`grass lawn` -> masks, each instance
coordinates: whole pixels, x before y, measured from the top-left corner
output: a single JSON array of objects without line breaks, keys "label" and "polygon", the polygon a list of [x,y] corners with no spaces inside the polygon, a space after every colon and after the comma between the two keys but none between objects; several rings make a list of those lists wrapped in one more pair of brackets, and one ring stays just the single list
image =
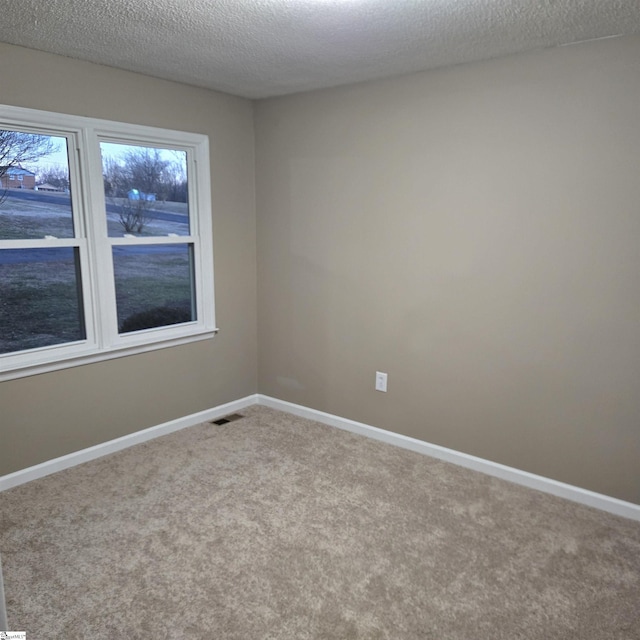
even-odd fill
[{"label": "grass lawn", "polygon": [[[75,281],[75,266],[72,258],[51,263],[34,263],[0,264],[0,354],[19,350],[41,347],[84,339],[78,292]],[[56,268],[49,268],[52,263]]]},{"label": "grass lawn", "polygon": [[71,209],[68,204],[51,204],[13,198],[9,196],[0,205],[0,239],[42,239],[46,234],[62,238],[70,238],[74,235]]},{"label": "grass lawn", "polygon": [[[188,203],[173,202],[156,200],[150,203],[151,208],[162,212],[173,213],[188,215]],[[119,204],[127,199],[121,198],[108,198],[109,202],[116,204]]]},{"label": "grass lawn", "polygon": [[165,245],[168,252],[139,255],[119,255],[115,257],[114,264],[118,321],[119,326],[131,316],[153,308],[165,307],[182,309],[190,315],[192,295],[191,268],[188,253],[181,247],[179,251],[172,250],[171,245]]},{"label": "grass lawn", "polygon": [[[46,234],[60,238],[69,238],[74,236],[71,208],[68,201],[68,196],[58,196],[62,202],[40,202],[11,196],[11,192],[7,192],[5,200],[0,203],[0,239],[42,239]],[[187,219],[188,207],[187,203],[155,202],[151,205],[153,209],[143,231],[139,235],[140,237],[165,236],[169,234],[188,235]],[[108,212],[106,216],[109,237],[121,237],[125,231],[115,212]],[[184,222],[156,219],[152,217],[155,211],[162,213],[176,214],[184,217]],[[119,205],[122,199],[110,199],[109,204]],[[45,194],[44,197],[57,199],[55,194]]]}]

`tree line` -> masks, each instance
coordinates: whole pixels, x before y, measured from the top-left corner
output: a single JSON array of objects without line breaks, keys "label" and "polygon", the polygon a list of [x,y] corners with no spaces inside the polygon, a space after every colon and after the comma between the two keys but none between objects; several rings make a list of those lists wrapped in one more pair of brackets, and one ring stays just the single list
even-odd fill
[{"label": "tree line", "polygon": [[179,202],[187,202],[188,194],[187,176],[182,162],[169,160],[163,157],[159,149],[143,147],[135,147],[127,151],[121,160],[109,156],[103,157],[103,174],[105,195],[114,198],[127,198],[130,192],[135,189],[145,194],[153,194],[156,200]]},{"label": "tree line", "polygon": [[[37,134],[31,134],[23,132],[10,130],[0,129],[0,179],[13,167],[19,167],[24,164],[38,160],[44,156],[51,154],[58,149],[50,137]],[[0,192],[0,203],[3,202],[6,196],[6,189]]]}]

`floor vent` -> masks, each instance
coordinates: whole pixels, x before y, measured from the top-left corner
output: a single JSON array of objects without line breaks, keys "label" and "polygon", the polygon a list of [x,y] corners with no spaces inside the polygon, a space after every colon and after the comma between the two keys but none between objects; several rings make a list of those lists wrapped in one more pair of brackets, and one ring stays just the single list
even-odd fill
[{"label": "floor vent", "polygon": [[233,413],[218,419],[210,421],[210,424],[223,425],[240,419],[244,417],[242,414],[237,413]]}]

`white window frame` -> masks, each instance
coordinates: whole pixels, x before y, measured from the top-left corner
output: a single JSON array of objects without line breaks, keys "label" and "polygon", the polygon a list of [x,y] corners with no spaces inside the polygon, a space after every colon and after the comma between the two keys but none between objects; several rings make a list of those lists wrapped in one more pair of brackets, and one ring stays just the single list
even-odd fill
[{"label": "white window frame", "polygon": [[[0,248],[77,247],[79,251],[86,336],[84,340],[0,355],[0,381],[17,378],[188,343],[212,337],[216,333],[210,188],[209,145],[206,135],[62,114],[10,106],[0,105],[0,128],[66,137],[69,151],[69,177],[72,196],[75,238],[45,238],[41,240],[0,240]],[[190,225],[189,236],[182,236],[121,238],[108,236],[100,150],[100,141],[176,149],[186,152]],[[112,253],[112,247],[116,245],[147,244],[192,244],[194,248],[194,280],[196,311],[196,321],[121,334],[118,331]]]}]

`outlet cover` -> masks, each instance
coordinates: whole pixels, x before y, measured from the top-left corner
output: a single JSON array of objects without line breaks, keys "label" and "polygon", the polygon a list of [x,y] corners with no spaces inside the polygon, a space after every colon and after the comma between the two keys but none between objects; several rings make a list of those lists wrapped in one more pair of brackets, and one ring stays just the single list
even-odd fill
[{"label": "outlet cover", "polygon": [[375,390],[383,392],[387,392],[387,373],[381,372],[376,372],[375,385]]}]

